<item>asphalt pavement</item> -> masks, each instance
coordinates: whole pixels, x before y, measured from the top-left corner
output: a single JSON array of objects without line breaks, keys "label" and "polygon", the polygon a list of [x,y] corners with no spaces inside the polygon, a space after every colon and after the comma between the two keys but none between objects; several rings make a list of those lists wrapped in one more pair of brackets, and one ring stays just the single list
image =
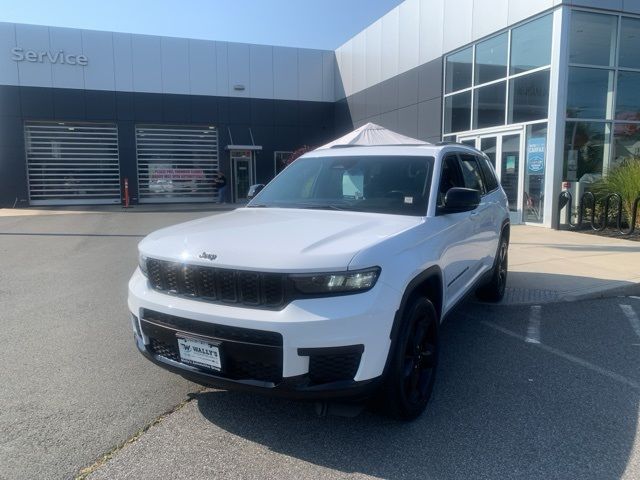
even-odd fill
[{"label": "asphalt pavement", "polygon": [[443,351],[434,393],[426,413],[414,423],[395,422],[368,411],[355,418],[317,417],[309,404],[214,390],[206,390],[126,447],[88,477],[92,480],[152,479],[349,479],[372,478],[399,479],[598,479],[640,479],[640,446],[637,442],[640,389],[640,333],[628,313],[640,314],[640,299],[628,297],[536,306],[497,307],[466,303],[442,327]]},{"label": "asphalt pavement", "polygon": [[0,479],[72,479],[81,468],[129,438],[155,418],[186,399],[188,393],[198,391],[197,386],[154,366],[140,356],[134,346],[126,304],[127,281],[137,264],[136,243],[151,230],[208,214],[201,211],[138,214],[133,212],[22,216],[0,216],[0,364],[0,380]]},{"label": "asphalt pavement", "polygon": [[[126,305],[126,283],[136,264],[136,244],[144,235],[158,228],[210,214],[200,207],[167,212],[147,211],[37,212],[31,215],[0,215],[0,360],[4,368],[0,369],[0,479],[64,479],[76,477],[83,468],[94,465],[90,478],[112,479],[181,478],[452,478],[640,479],[640,448],[638,418],[640,388],[640,299],[631,297],[523,306],[488,306],[467,301],[442,325],[443,351],[434,397],[425,415],[411,424],[396,423],[368,410],[356,418],[316,417],[312,405],[200,388],[143,360],[133,345]],[[556,247],[563,256],[572,249],[563,244]],[[556,261],[555,251],[548,251],[550,263]],[[522,252],[538,247],[523,244]],[[110,459],[96,465],[110,451]],[[584,252],[594,258],[598,250]]]}]

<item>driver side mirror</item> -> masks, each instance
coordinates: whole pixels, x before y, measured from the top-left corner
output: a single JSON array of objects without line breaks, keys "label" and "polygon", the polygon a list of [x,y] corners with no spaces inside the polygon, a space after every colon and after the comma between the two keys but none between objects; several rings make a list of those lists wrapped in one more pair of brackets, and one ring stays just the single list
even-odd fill
[{"label": "driver side mirror", "polygon": [[256,185],[251,185],[249,189],[247,194],[247,198],[250,200],[254,198],[265,186],[264,184],[254,184]]},{"label": "driver side mirror", "polygon": [[444,214],[451,213],[459,213],[473,210],[478,207],[481,201],[481,195],[479,190],[459,187],[453,187],[448,190],[445,196],[444,202],[444,206],[439,208],[439,212]]}]

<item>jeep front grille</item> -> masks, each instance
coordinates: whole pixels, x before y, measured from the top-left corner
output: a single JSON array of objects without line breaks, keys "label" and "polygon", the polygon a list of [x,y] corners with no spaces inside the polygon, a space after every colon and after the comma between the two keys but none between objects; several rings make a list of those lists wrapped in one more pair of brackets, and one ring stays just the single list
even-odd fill
[{"label": "jeep front grille", "polygon": [[155,290],[171,294],[213,302],[233,305],[272,309],[279,309],[285,305],[285,284],[286,278],[285,274],[255,272],[190,265],[154,259],[147,259],[148,278],[151,285]]}]

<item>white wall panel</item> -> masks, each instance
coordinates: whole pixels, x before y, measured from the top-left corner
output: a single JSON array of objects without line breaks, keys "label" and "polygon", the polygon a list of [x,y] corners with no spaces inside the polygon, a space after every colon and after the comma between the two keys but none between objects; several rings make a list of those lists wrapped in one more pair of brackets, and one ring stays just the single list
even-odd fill
[{"label": "white wall panel", "polygon": [[0,23],[0,50],[5,53],[0,56],[0,84],[11,85],[19,85],[18,64],[11,59],[11,50],[16,47],[15,28],[14,24],[4,23]]},{"label": "white wall panel", "polygon": [[473,39],[478,39],[487,35],[491,34],[508,26],[508,9],[509,0],[474,0],[473,5],[472,33]]},{"label": "white wall panel", "polygon": [[[57,52],[62,51],[68,55],[73,55],[77,56],[82,54],[82,41],[81,30],[64,28],[50,27],[49,30],[51,55],[55,55]],[[67,64],[57,62],[52,64],[52,84],[54,88],[75,88],[80,89],[84,88],[84,76],[83,72],[84,66]]]},{"label": "white wall panel", "polygon": [[421,0],[420,9],[419,42],[419,65],[437,58],[442,55],[443,43],[444,5],[445,0]]},{"label": "white wall panel", "polygon": [[161,37],[162,93],[183,94],[189,94],[189,41],[186,39],[167,37]]},{"label": "white wall panel", "polygon": [[361,32],[352,39],[352,70],[351,75],[353,92],[357,92],[362,90],[367,87],[366,78],[366,66],[365,62],[366,56],[366,40],[364,32]]},{"label": "white wall panel", "polygon": [[342,88],[345,96],[352,94],[352,65],[353,59],[352,55],[353,43],[351,39],[350,41],[341,46],[339,50],[340,57],[339,70],[339,76],[342,84]]},{"label": "white wall panel", "polygon": [[335,54],[330,51],[322,51],[323,65],[323,77],[322,100],[326,102],[333,102],[335,99],[334,83],[335,71]]},{"label": "white wall panel", "polygon": [[272,99],[274,95],[273,70],[273,47],[262,45],[250,45],[250,73],[251,97],[260,98]]},{"label": "white wall panel", "polygon": [[385,15],[382,20],[382,53],[381,68],[382,80],[390,78],[398,74],[399,38],[399,9],[395,8]]},{"label": "white wall panel", "polygon": [[[18,24],[16,27],[16,45],[25,50],[33,50],[37,52],[50,50],[49,33],[48,27]],[[25,86],[33,86],[52,87],[52,77],[51,64],[48,62],[41,63],[37,62],[21,61],[18,64],[20,85]]]},{"label": "white wall panel", "polygon": [[161,38],[159,37],[144,35],[132,35],[132,42],[133,74],[133,88],[135,92],[141,92],[162,93],[162,67]]},{"label": "white wall panel", "polygon": [[341,72],[343,67],[342,60],[342,51],[340,48],[335,50],[334,55],[335,55],[334,78],[334,93],[336,99],[341,99],[345,97],[345,93],[344,80]]},{"label": "white wall panel", "polygon": [[217,95],[222,96],[228,96],[229,91],[228,46],[227,42],[216,42],[216,57],[217,67],[216,71],[217,87]]},{"label": "white wall panel", "polygon": [[[235,97],[251,97],[250,72],[250,47],[248,44],[234,43],[229,42],[228,45],[228,58],[229,90],[228,95]],[[245,86],[244,90],[235,90],[234,86],[241,85]]]},{"label": "white wall panel", "polygon": [[120,91],[133,91],[133,64],[132,41],[132,35],[123,33],[113,33],[113,45],[115,88]]},{"label": "white wall panel", "polygon": [[445,2],[444,15],[444,24],[443,47],[444,51],[447,52],[458,48],[472,41],[473,0],[449,0]]},{"label": "white wall panel", "polygon": [[298,78],[299,88],[298,97],[301,100],[316,101],[322,101],[323,95],[323,60],[322,51],[318,50],[304,49],[298,49]]},{"label": "white wall panel", "polygon": [[398,73],[402,73],[417,66],[419,61],[419,36],[420,14],[420,4],[419,0],[405,0],[399,7],[399,69]]},{"label": "white wall panel", "polygon": [[196,95],[216,95],[217,91],[217,76],[216,53],[216,46],[215,42],[201,40],[189,39],[189,71],[190,93]]},{"label": "white wall panel", "polygon": [[114,53],[113,44],[113,34],[109,32],[83,30],[81,33],[82,37],[82,49],[84,54],[88,59],[88,65],[83,67],[84,83],[86,89],[99,90],[115,90],[116,86],[115,81]]},{"label": "white wall panel", "polygon": [[367,28],[365,32],[366,44],[365,48],[366,78],[366,86],[374,85],[380,82],[382,77],[382,20],[380,19]]},{"label": "white wall panel", "polygon": [[518,22],[554,6],[554,4],[560,3],[556,0],[538,0],[534,1],[528,0],[509,0],[508,5],[508,24],[510,25]]},{"label": "white wall panel", "polygon": [[274,86],[274,98],[279,99],[298,99],[298,60],[297,49],[286,47],[274,47],[273,52]]}]

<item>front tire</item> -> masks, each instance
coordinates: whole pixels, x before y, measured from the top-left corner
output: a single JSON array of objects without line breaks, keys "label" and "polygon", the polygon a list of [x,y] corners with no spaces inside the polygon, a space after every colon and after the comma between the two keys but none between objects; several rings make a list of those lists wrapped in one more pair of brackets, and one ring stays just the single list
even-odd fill
[{"label": "front tire", "polygon": [[504,296],[506,289],[508,270],[508,250],[509,242],[507,237],[504,233],[501,237],[492,273],[491,280],[485,285],[477,289],[476,296],[481,300],[489,302],[500,302]]},{"label": "front tire", "polygon": [[417,418],[425,409],[432,392],[437,368],[439,348],[438,337],[438,316],[432,303],[427,298],[417,298],[406,308],[397,340],[393,351],[382,392],[383,409],[385,413],[394,418],[407,421]]}]

